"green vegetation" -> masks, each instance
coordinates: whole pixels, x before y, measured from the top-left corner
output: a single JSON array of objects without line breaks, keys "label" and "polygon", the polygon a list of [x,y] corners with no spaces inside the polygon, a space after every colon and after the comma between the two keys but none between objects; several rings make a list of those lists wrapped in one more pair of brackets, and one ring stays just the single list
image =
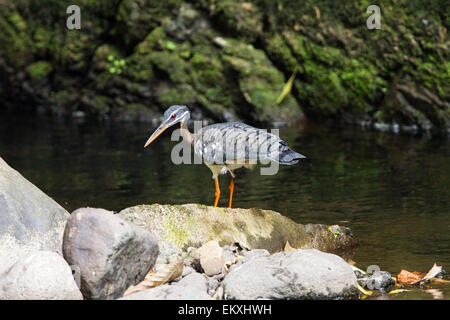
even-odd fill
[{"label": "green vegetation", "polygon": [[[259,0],[252,2],[233,0],[218,1],[204,0],[193,3],[174,1],[157,2],[132,0],[103,2],[82,0],[82,31],[68,30],[64,28],[65,10],[70,1],[46,1],[28,0],[9,5],[0,12],[0,72],[5,75],[0,84],[12,103],[15,97],[32,100],[36,96],[69,112],[80,109],[99,115],[120,116],[127,113],[128,105],[146,106],[150,115],[172,103],[189,104],[215,120],[241,119],[254,122],[283,121],[291,125],[307,116],[314,119],[332,119],[356,122],[367,120],[415,124],[422,128],[431,126],[445,130],[450,127],[449,91],[450,74],[448,29],[450,6],[447,1],[437,0],[424,2],[405,0],[379,2],[382,13],[381,30],[368,30],[366,25],[368,1],[356,0],[341,2],[326,0],[308,0],[301,3],[285,0]],[[49,79],[44,86],[32,81],[31,88],[25,95],[19,74],[25,70],[31,80]],[[65,92],[71,101],[58,100],[47,92]],[[283,88],[291,89],[279,100]],[[287,85],[288,80],[294,72],[297,76]]]}]

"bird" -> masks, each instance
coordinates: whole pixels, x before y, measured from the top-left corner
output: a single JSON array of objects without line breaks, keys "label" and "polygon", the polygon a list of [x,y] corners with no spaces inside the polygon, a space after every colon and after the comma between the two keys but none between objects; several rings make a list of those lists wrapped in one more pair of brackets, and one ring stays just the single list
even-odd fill
[{"label": "bird", "polygon": [[241,122],[231,122],[219,123],[201,127],[197,132],[191,133],[188,128],[188,122],[190,118],[190,111],[188,107],[184,105],[172,105],[164,112],[162,122],[158,128],[154,131],[145,143],[144,148],[148,146],[168,128],[180,122],[180,134],[184,141],[193,146],[195,156],[200,157],[205,165],[211,170],[215,188],[215,194],[214,207],[217,207],[221,193],[219,185],[218,175],[223,174],[230,173],[231,177],[229,188],[229,195],[228,208],[231,208],[234,190],[234,181],[235,177],[234,170],[242,167],[251,168],[256,164],[258,160],[274,161],[283,165],[292,165],[298,163],[300,159],[306,158],[305,156],[290,149],[285,142],[275,135]]}]

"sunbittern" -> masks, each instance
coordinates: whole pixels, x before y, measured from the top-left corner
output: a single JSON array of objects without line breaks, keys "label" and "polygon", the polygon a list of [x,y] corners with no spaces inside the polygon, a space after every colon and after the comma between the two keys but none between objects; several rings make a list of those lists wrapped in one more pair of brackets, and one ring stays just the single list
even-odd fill
[{"label": "sunbittern", "polygon": [[151,143],[166,129],[178,123],[181,123],[180,133],[185,141],[194,146],[194,151],[195,155],[201,158],[204,164],[208,166],[212,172],[215,185],[215,199],[214,206],[216,207],[219,201],[220,193],[218,175],[230,172],[231,175],[229,203],[228,207],[231,208],[234,186],[234,170],[241,167],[251,168],[258,160],[264,159],[277,162],[284,165],[291,165],[296,163],[305,156],[295,152],[288,147],[285,142],[275,135],[240,122],[231,122],[215,124],[203,127],[198,132],[192,133],[188,130],[187,124],[190,117],[190,111],[186,106],[180,105],[175,105],[168,108],[164,113],[163,120],[161,124],[149,138],[143,147],[147,147]]}]

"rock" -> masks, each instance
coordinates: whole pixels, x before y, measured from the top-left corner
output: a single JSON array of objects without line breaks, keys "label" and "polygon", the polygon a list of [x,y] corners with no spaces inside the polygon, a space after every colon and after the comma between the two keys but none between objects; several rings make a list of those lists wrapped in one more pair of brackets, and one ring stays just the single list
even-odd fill
[{"label": "rock", "polygon": [[359,294],[356,277],[351,268],[344,260],[335,255],[321,252],[314,249],[307,249],[276,253],[268,257],[258,257],[246,262],[228,274],[222,283],[227,299],[249,300],[264,299],[343,299],[358,298]]},{"label": "rock", "polygon": [[63,233],[66,221],[69,215],[67,211],[35,186],[7,164],[4,160],[0,158],[0,246],[9,248],[26,247],[32,250],[47,250],[62,254],[62,241]]},{"label": "rock", "polygon": [[207,294],[207,281],[205,277],[198,273],[191,273],[179,281],[171,284],[166,284],[159,286],[134,294],[121,298],[121,300],[212,300],[211,296]]},{"label": "rock", "polygon": [[199,248],[198,253],[199,251],[200,264],[206,275],[211,276],[221,273],[224,265],[223,250],[219,245],[217,241],[213,240],[206,243]]},{"label": "rock", "polygon": [[385,271],[376,271],[371,275],[362,275],[361,278],[358,278],[358,282],[362,287],[371,290],[375,290],[373,289],[379,290],[383,292],[388,292],[394,287],[395,283],[390,273]]},{"label": "rock", "polygon": [[253,250],[247,251],[242,254],[244,258],[245,261],[249,261],[254,258],[261,257],[266,257],[270,255],[270,254],[267,250],[263,249],[255,249]]},{"label": "rock", "polygon": [[[73,276],[71,268],[63,258],[55,252],[39,250],[29,251],[14,250],[16,261],[6,270],[0,271],[0,300],[82,300],[83,296],[78,288]],[[0,252],[0,260],[5,258],[5,251]]]},{"label": "rock", "polygon": [[217,240],[221,246],[237,242],[242,248],[257,249],[265,249],[272,253],[283,250],[287,240],[294,248],[314,248],[326,252],[338,254],[347,258],[352,256],[352,249],[358,245],[358,241],[348,228],[315,224],[301,225],[274,211],[261,209],[217,208],[198,204],[168,205],[152,204],[154,205],[140,205],[122,210],[118,215],[126,220],[150,230],[157,237],[160,244],[160,249],[163,255],[168,255],[168,252],[175,251],[179,252],[190,247],[199,247],[211,240]]},{"label": "rock", "polygon": [[435,89],[431,90],[423,85],[415,83],[411,77],[403,75],[399,75],[391,84],[387,91],[381,106],[380,117],[385,121],[397,121],[402,124],[405,124],[410,126],[415,125],[425,131],[432,129],[446,129],[450,128],[450,102],[440,99]]},{"label": "rock", "polygon": [[120,297],[127,288],[140,282],[154,265],[158,255],[158,245],[154,236],[149,232],[125,221],[111,212],[102,209],[82,208],[74,211],[68,220],[64,235],[63,252],[66,259],[70,264],[79,266],[81,273],[81,290],[87,299],[114,299]]}]

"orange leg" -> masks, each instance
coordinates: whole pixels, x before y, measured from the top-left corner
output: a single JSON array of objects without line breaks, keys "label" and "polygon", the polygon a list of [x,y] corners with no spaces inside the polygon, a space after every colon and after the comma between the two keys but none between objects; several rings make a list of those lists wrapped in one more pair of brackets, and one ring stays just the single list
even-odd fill
[{"label": "orange leg", "polygon": [[233,195],[234,189],[234,179],[232,176],[231,179],[229,187],[230,192],[229,199],[229,203],[228,208],[231,208]]},{"label": "orange leg", "polygon": [[218,178],[217,177],[214,179],[215,183],[215,198],[214,207],[218,207],[217,206],[220,196],[220,191]]}]

